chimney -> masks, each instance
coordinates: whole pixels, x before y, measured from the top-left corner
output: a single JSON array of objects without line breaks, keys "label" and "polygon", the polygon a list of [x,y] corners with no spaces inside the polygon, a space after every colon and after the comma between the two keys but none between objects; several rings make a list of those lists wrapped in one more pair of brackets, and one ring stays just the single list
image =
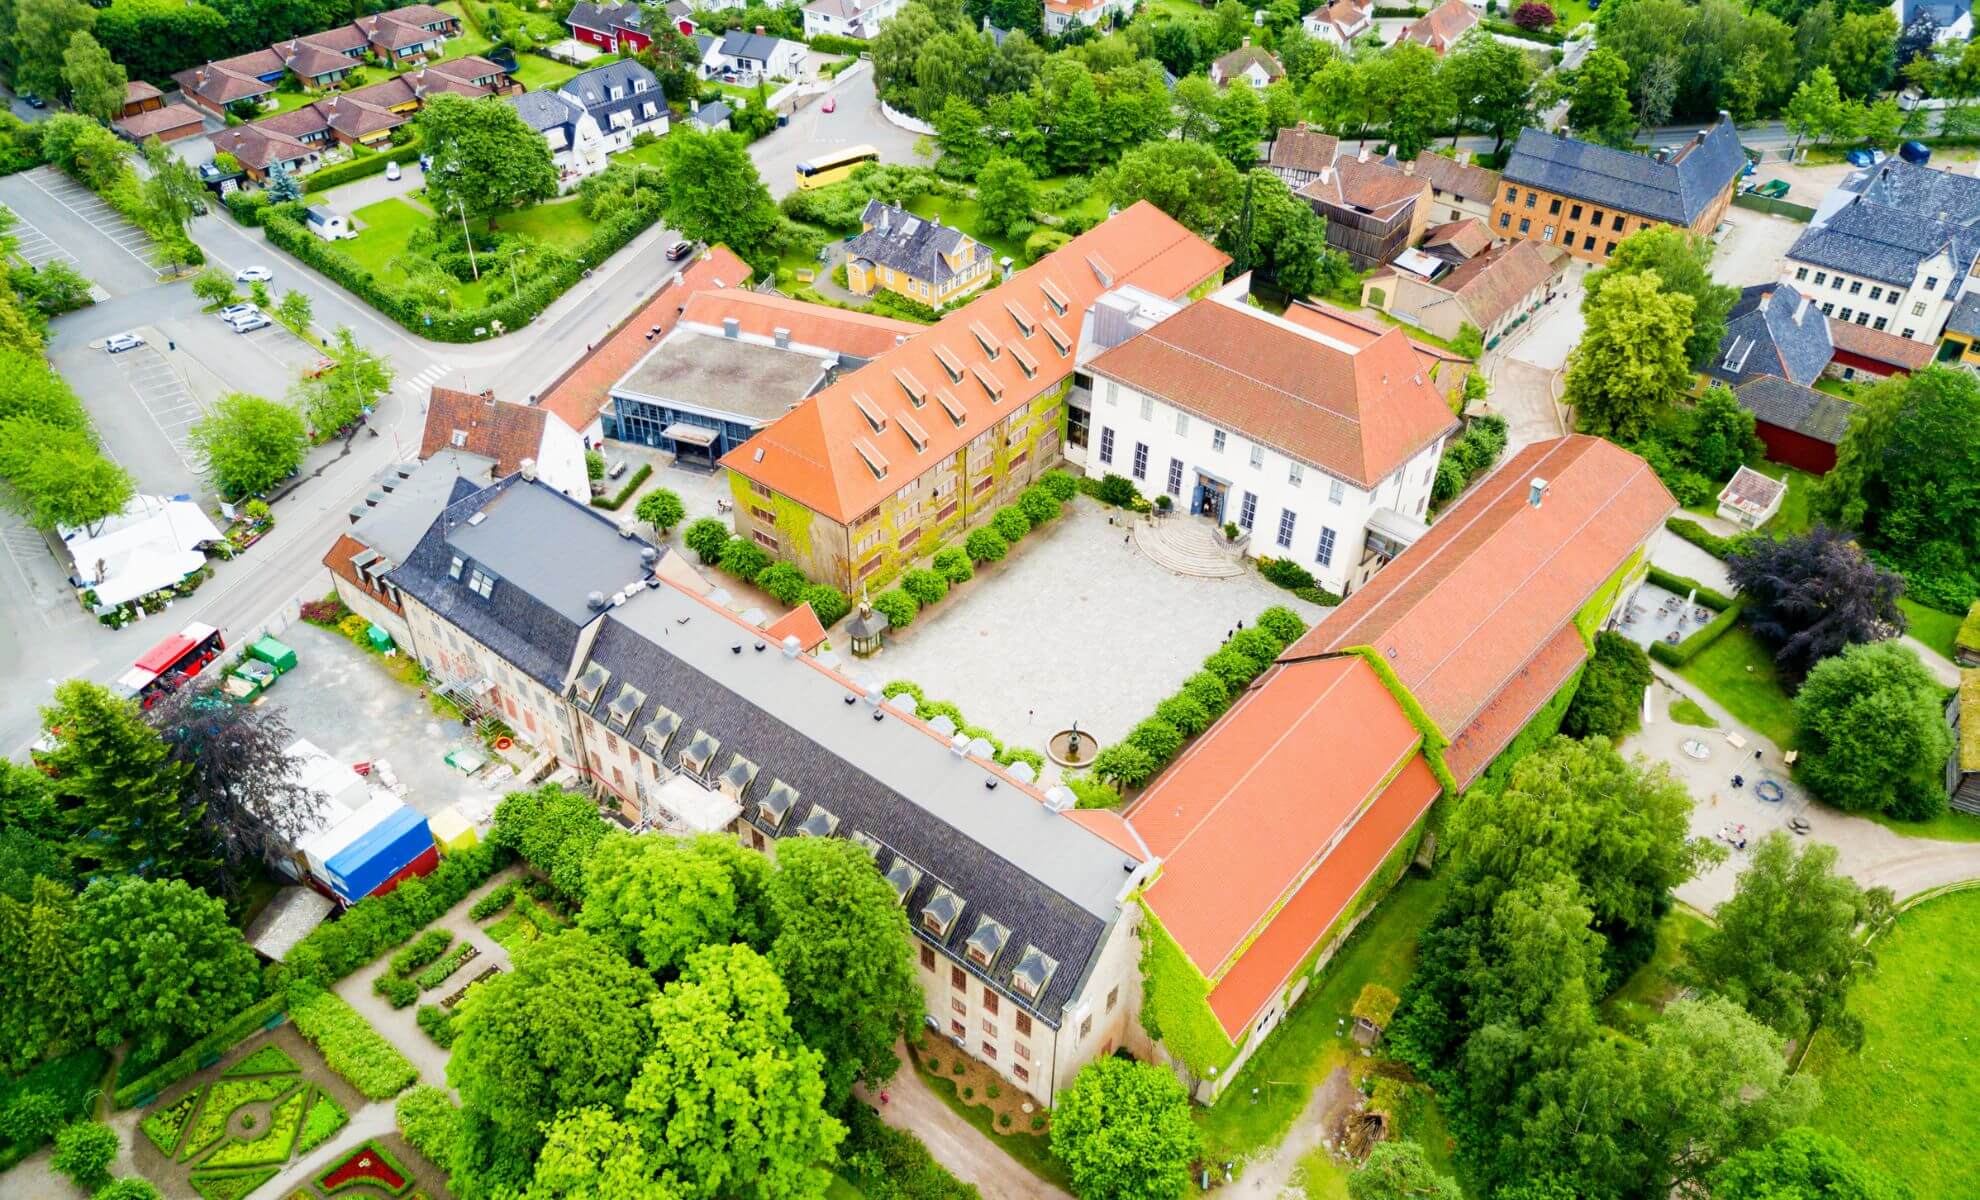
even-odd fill
[{"label": "chimney", "polygon": [[782,349],[788,349],[791,341],[791,331],[787,328],[778,327],[773,330],[773,340],[776,347]]},{"label": "chimney", "polygon": [[757,36],[766,36],[766,31],[765,26],[759,24],[755,27],[754,31]]},{"label": "chimney", "polygon": [[1530,481],[1529,490],[1529,505],[1536,509],[1541,507],[1548,485],[1548,481],[1539,477],[1535,477]]},{"label": "chimney", "polygon": [[1764,314],[1768,311],[1773,292],[1767,292],[1762,294],[1757,305],[1758,311]]},{"label": "chimney", "polygon": [[959,732],[951,738],[949,746],[950,752],[955,756],[960,758],[966,755],[971,739],[965,734]]},{"label": "chimney", "polygon": [[1333,167],[1329,166],[1327,167],[1322,167],[1318,173],[1318,182],[1324,185],[1330,185]]},{"label": "chimney", "polygon": [[1460,149],[1457,153],[1455,160],[1459,166],[1468,166],[1471,160],[1472,152],[1468,149]]},{"label": "chimney", "polygon": [[1802,296],[1793,314],[1793,321],[1797,326],[1802,324],[1804,316],[1810,305],[1810,301],[1806,296]]},{"label": "chimney", "polygon": [[1361,146],[1357,157],[1357,161],[1363,163],[1369,162],[1370,150],[1365,140]]},{"label": "chimney", "polygon": [[526,457],[519,462],[519,470],[524,480],[529,481],[535,481],[537,477],[537,465],[535,459]]},{"label": "chimney", "polygon": [[782,642],[783,653],[786,658],[794,660],[799,654],[801,646],[800,640],[794,633],[785,637]]},{"label": "chimney", "polygon": [[739,319],[731,317],[723,319],[723,330],[725,338],[734,339],[739,336]]},{"label": "chimney", "polygon": [[1414,169],[1416,160],[1412,159],[1401,164],[1403,171],[1406,177],[1413,177]]},{"label": "chimney", "polygon": [[877,709],[884,699],[884,693],[880,685],[872,684],[865,689],[864,698],[867,705]]},{"label": "chimney", "polygon": [[1249,35],[1245,35],[1242,40],[1241,47],[1249,47],[1251,44],[1251,38]]}]

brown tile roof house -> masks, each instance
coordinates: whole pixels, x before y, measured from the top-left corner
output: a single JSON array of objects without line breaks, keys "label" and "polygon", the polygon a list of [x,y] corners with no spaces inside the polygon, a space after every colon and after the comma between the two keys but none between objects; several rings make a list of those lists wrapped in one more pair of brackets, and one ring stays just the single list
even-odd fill
[{"label": "brown tile roof house", "polygon": [[261,178],[277,161],[294,170],[311,156],[330,148],[329,126],[314,104],[216,132],[211,139],[216,152],[232,153],[253,178]]},{"label": "brown tile roof house", "polygon": [[1492,239],[1489,231],[1483,222],[1476,218],[1462,220],[1432,227],[1426,231],[1422,245],[1425,250],[1447,247],[1461,259],[1470,259],[1480,254],[1490,247]]},{"label": "brown tile roof house", "polygon": [[121,118],[113,124],[116,131],[134,143],[141,143],[154,136],[166,142],[201,133],[204,128],[204,116],[190,105],[175,104],[136,112]]},{"label": "brown tile roof house", "polygon": [[1280,130],[1273,139],[1266,166],[1296,190],[1334,164],[1339,152],[1339,140],[1334,136],[1308,126],[1304,121],[1295,127]]},{"label": "brown tile roof house", "polygon": [[1411,242],[1428,220],[1429,183],[1408,173],[1392,161],[1369,158],[1365,146],[1359,157],[1338,159],[1332,168],[1324,169],[1296,192],[1327,220],[1327,242],[1349,255],[1359,269],[1383,264]]},{"label": "brown tile roof house", "polygon": [[1425,149],[1412,162],[1412,174],[1430,183],[1433,202],[1449,196],[1489,211],[1501,181],[1500,173],[1475,165],[1470,160],[1470,151],[1461,151],[1455,160]]},{"label": "brown tile roof house", "polygon": [[123,103],[123,115],[131,115],[136,112],[156,108],[162,103],[163,94],[158,88],[146,81],[136,79],[127,81]]},{"label": "brown tile roof house", "polygon": [[537,457],[549,415],[543,408],[497,400],[493,392],[472,393],[434,386],[431,391],[419,454],[422,461],[445,449],[461,450],[494,461],[493,477],[502,478],[519,471],[522,460]]},{"label": "brown tile roof house", "polygon": [[[1315,301],[1295,301],[1283,313],[1287,321],[1357,347],[1366,345],[1397,327],[1381,320]],[[1410,335],[1409,340],[1418,364],[1447,401],[1454,402],[1458,399],[1464,379],[1475,367],[1472,360]]]},{"label": "brown tile roof house", "polygon": [[[1392,273],[1389,312],[1417,322],[1440,336],[1455,336],[1459,326],[1468,322],[1489,339],[1535,295],[1563,273],[1568,255],[1560,248],[1522,240],[1499,244],[1429,278]],[[1434,310],[1448,303],[1456,311],[1440,313]]]},{"label": "brown tile roof house", "polygon": [[1343,45],[1368,32],[1371,27],[1373,3],[1358,3],[1354,0],[1333,0],[1306,14],[1303,23],[1308,30],[1331,38],[1336,44]]},{"label": "brown tile roof house", "polygon": [[1468,31],[1479,24],[1478,14],[1463,0],[1445,0],[1440,6],[1408,25],[1398,37],[1398,43],[1405,40],[1414,41],[1429,47],[1440,55],[1446,53]]},{"label": "brown tile roof house", "polygon": [[217,115],[223,115],[227,106],[236,102],[271,95],[276,85],[264,81],[257,76],[283,71],[281,60],[271,51],[266,49],[229,59],[221,60],[175,73],[173,77],[186,97]]},{"label": "brown tile roof house", "polygon": [[1935,344],[1909,339],[1832,317],[1828,320],[1831,342],[1838,357],[1853,356],[1874,372],[1878,363],[1890,369],[1884,373],[1918,371],[1931,364],[1936,351]]},{"label": "brown tile roof house", "polygon": [[1260,46],[1253,45],[1247,36],[1243,45],[1214,60],[1208,72],[1210,80],[1220,86],[1225,86],[1242,76],[1252,73],[1261,74],[1267,84],[1284,78],[1284,68],[1271,52]]},{"label": "brown tile roof house", "polygon": [[1189,305],[1146,331],[1107,350],[1087,364],[1087,371],[1161,398],[1204,419],[1369,490],[1457,426],[1456,418],[1418,363],[1409,338],[1397,328],[1355,346],[1239,303],[1212,298]]}]

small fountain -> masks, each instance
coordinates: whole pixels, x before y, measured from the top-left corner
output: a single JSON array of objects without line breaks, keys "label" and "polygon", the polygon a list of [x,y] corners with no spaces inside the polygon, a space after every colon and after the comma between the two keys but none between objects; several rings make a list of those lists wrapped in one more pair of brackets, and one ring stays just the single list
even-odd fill
[{"label": "small fountain", "polygon": [[1097,755],[1099,748],[1097,741],[1089,734],[1082,734],[1075,720],[1069,728],[1055,733],[1047,741],[1047,755],[1056,764],[1067,769],[1077,769],[1089,766]]}]

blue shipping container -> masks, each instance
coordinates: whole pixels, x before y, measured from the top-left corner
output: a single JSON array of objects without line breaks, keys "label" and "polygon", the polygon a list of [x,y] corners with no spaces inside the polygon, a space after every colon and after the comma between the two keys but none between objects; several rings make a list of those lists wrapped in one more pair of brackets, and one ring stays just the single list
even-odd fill
[{"label": "blue shipping container", "polygon": [[334,889],[346,903],[353,903],[367,896],[434,845],[426,817],[409,807],[403,807],[325,862]]}]

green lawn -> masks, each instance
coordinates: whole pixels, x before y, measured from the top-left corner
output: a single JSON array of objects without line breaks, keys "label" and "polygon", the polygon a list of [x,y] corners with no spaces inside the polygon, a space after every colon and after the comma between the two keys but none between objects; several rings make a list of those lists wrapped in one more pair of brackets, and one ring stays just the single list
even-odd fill
[{"label": "green lawn", "polygon": [[484,54],[492,47],[492,41],[478,32],[478,22],[469,19],[459,0],[448,0],[438,6],[442,11],[463,20],[462,34],[446,41],[442,57],[443,61],[478,54]]},{"label": "green lawn", "polygon": [[1702,689],[1740,721],[1774,742],[1782,750],[1793,748],[1796,724],[1791,700],[1778,681],[1770,654],[1743,625],[1736,624],[1678,672],[1681,676]]},{"label": "green lawn", "polygon": [[864,1200],[865,1194],[840,1175],[834,1174],[830,1180],[825,1195],[827,1200]]},{"label": "green lawn", "polygon": [[1602,1003],[1603,1023],[1633,1035],[1639,1035],[1680,989],[1673,975],[1687,943],[1710,927],[1698,912],[1677,904],[1659,921],[1654,955]]},{"label": "green lawn", "polygon": [[1814,386],[1815,390],[1845,399],[1853,399],[1856,391],[1856,385],[1851,382],[1825,376],[1818,379]]},{"label": "green lawn", "polygon": [[966,198],[954,199],[925,194],[909,203],[908,210],[919,216],[941,221],[958,229],[988,246],[996,256],[1011,256],[1018,264],[1023,262],[1023,243],[1004,237],[985,235],[977,229],[979,206],[974,199]]},{"label": "green lawn", "polygon": [[582,68],[552,60],[542,55],[525,53],[518,55],[518,66],[512,77],[529,91],[553,90],[581,71],[609,64],[618,60],[617,54],[603,54]]},{"label": "green lawn", "polygon": [[1191,0],[1146,0],[1141,9],[1141,14],[1146,18],[1170,17],[1181,20],[1207,23],[1214,20],[1214,15],[1210,9]]},{"label": "green lawn", "polygon": [[[500,232],[530,236],[548,245],[574,249],[588,239],[596,229],[596,223],[585,217],[574,198],[549,202],[500,216],[494,223]],[[485,223],[476,222],[474,227],[476,234],[485,231]]]},{"label": "green lawn", "polygon": [[1906,598],[1900,598],[1899,605],[1906,616],[1909,634],[1948,660],[1953,660],[1955,653],[1955,639],[1963,618],[1933,609]]},{"label": "green lawn", "polygon": [[[1193,1110],[1212,1160],[1244,1158],[1283,1139],[1315,1087],[1337,1067],[1345,1065],[1360,1049],[1339,1025],[1363,987],[1371,981],[1401,991],[1413,967],[1418,938],[1444,896],[1446,876],[1424,877],[1411,873],[1384,899],[1327,967],[1324,974],[1245,1065],[1214,1107]],[[1441,1159],[1447,1149],[1441,1144],[1425,1147]],[[1250,1096],[1254,1087],[1261,1090],[1257,1102]]]},{"label": "green lawn", "polygon": [[305,106],[324,97],[325,93],[315,93],[299,90],[278,89],[272,96],[274,103],[273,107],[264,109],[256,119],[267,116],[279,115]]},{"label": "green lawn", "polygon": [[1948,809],[1935,818],[1922,822],[1900,820],[1881,813],[1866,813],[1860,814],[1902,836],[1953,842],[1980,842],[1980,817],[1956,810]]},{"label": "green lawn", "polygon": [[1064,1165],[1051,1154],[1048,1135],[1025,1132],[1007,1133],[998,1131],[994,1126],[994,1115],[986,1106],[964,1103],[957,1094],[957,1085],[953,1079],[924,1069],[920,1063],[910,1057],[910,1066],[944,1103],[1011,1157],[1041,1179],[1062,1188],[1070,1189],[1070,1178]]},{"label": "green lawn", "polygon": [[[409,239],[431,216],[426,210],[405,199],[393,198],[357,209],[353,215],[360,227],[358,237],[339,243],[339,248],[383,280],[396,275],[387,266],[404,253]],[[584,242],[595,229],[595,223],[584,217],[573,199],[539,205],[501,216],[496,223],[500,232],[527,235],[549,245],[572,248]],[[455,294],[459,304],[472,307],[486,301],[487,286],[476,281],[460,285]],[[487,234],[487,223],[477,220],[470,225],[477,242]]]},{"label": "green lawn", "polygon": [[1971,931],[1980,920],[1980,892],[1966,892],[1930,901],[1903,915],[1877,946],[1878,971],[1853,989],[1848,1006],[1865,1024],[1863,1049],[1851,1055],[1823,1033],[1816,1036],[1803,1066],[1821,1083],[1821,1102],[1810,1124],[1851,1145],[1862,1157],[1908,1183],[1919,1197],[1974,1196],[1980,1188],[1980,1060],[1974,1053],[1973,1030],[1980,1021],[1980,955],[1970,953]]},{"label": "green lawn", "polygon": [[1669,715],[1675,723],[1704,728],[1717,728],[1717,721],[1698,704],[1687,697],[1682,697],[1670,706]]}]

